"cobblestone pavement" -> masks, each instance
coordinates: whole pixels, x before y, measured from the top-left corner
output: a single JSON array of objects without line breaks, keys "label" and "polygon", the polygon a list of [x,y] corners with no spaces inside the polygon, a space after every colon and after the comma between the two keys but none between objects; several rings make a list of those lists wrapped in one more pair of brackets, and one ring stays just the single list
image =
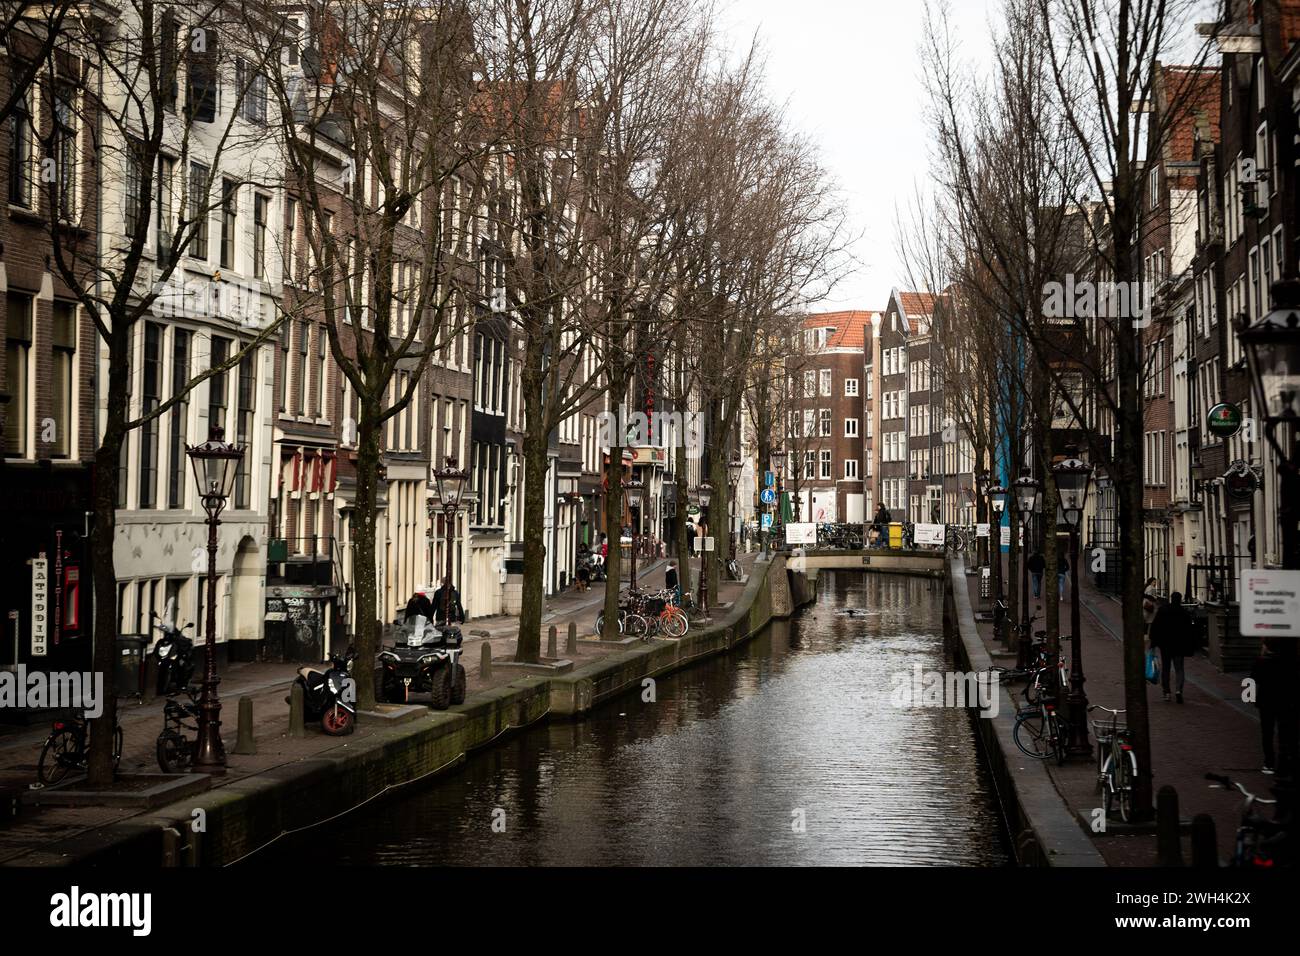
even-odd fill
[{"label": "cobblestone pavement", "polygon": [[[1241,701],[1243,674],[1223,674],[1201,652],[1186,661],[1185,704],[1163,701],[1160,686],[1147,685],[1152,746],[1153,792],[1172,784],[1179,796],[1180,817],[1187,822],[1198,813],[1209,813],[1215,820],[1220,857],[1226,858],[1232,847],[1243,800],[1235,790],[1230,793],[1203,779],[1206,772],[1225,773],[1258,794],[1269,796],[1272,777],[1263,774],[1259,718],[1254,707]],[[1085,576],[1080,577],[1083,671],[1088,702],[1114,708],[1124,707],[1121,608],[1117,598],[1097,590]],[[1147,866],[1156,864],[1155,832],[1123,833],[1116,815],[1103,836],[1083,824],[1102,803],[1094,760],[1073,759],[1060,767],[1049,761],[1049,771],[1057,788],[1109,864]],[[979,622],[979,632],[991,654],[1002,651],[994,642],[991,622]],[[972,606],[981,609],[977,575],[968,577]],[[1068,632],[1071,594],[1068,590],[1061,608],[1062,630]],[[1184,860],[1191,863],[1190,837],[1185,828],[1183,835]],[[1042,620],[1041,602],[1031,597],[1030,610]],[[1005,666],[1014,666],[1014,655],[996,659]]]},{"label": "cobblestone pavement", "polygon": [[[250,756],[229,755],[228,773],[213,780],[216,787],[286,764],[344,748],[374,732],[380,726],[362,717],[353,736],[329,738],[310,723],[306,738],[289,738],[285,697],[299,665],[270,663],[231,664],[222,675],[223,733],[228,752],[234,745],[238,699],[245,695],[253,700],[254,732],[258,753]],[[137,815],[137,810],[94,807],[24,807],[18,819],[0,826],[0,865],[32,850],[43,850],[51,841]],[[553,624],[557,626],[559,654],[581,664],[603,658],[609,651],[593,641],[594,622],[604,595],[602,583],[583,593],[570,591],[547,599],[543,617],[542,648],[545,654],[547,629]],[[514,656],[519,619],[508,615],[469,621],[465,626],[464,662],[467,672],[469,693],[508,683],[520,675],[498,668],[489,682],[480,676],[481,644],[489,640],[495,661]],[[162,723],[162,701],[124,701],[120,720],[124,731],[123,773],[158,772],[154,744]],[[0,727],[0,789],[25,789],[36,780],[36,764],[49,728],[44,725]],[[644,587],[661,587],[667,561],[658,561],[638,570],[638,583]],[[579,640],[577,656],[564,654],[568,622],[577,622]],[[724,581],[720,604],[734,602],[744,584]],[[741,555],[741,564],[747,573],[757,555]]]}]

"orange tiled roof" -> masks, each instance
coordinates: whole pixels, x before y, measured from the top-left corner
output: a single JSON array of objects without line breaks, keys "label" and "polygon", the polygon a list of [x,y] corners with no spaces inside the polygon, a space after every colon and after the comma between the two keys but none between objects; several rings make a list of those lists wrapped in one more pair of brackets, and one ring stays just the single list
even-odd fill
[{"label": "orange tiled roof", "polygon": [[1163,70],[1164,100],[1166,104],[1173,103],[1179,109],[1167,136],[1167,158],[1173,162],[1190,162],[1196,159],[1195,145],[1198,126],[1209,133],[1210,141],[1216,142],[1219,136],[1220,122],[1220,71],[1216,68],[1193,68],[1178,66],[1165,66]]},{"label": "orange tiled roof", "polygon": [[804,329],[814,329],[832,327],[836,330],[828,339],[826,347],[837,348],[864,349],[866,340],[866,331],[870,324],[872,312],[859,310],[844,311],[816,314],[805,317],[803,324]]}]

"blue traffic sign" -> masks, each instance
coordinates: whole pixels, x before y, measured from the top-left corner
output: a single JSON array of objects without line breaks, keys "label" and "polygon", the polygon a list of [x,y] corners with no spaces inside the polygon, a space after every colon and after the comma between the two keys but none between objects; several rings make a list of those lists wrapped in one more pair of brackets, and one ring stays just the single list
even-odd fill
[{"label": "blue traffic sign", "polygon": [[775,486],[775,476],[773,471],[766,471],[765,475],[764,486],[770,488]]},{"label": "blue traffic sign", "polygon": [[762,490],[760,496],[760,500],[765,504],[773,504],[776,500],[776,492],[770,487]]}]

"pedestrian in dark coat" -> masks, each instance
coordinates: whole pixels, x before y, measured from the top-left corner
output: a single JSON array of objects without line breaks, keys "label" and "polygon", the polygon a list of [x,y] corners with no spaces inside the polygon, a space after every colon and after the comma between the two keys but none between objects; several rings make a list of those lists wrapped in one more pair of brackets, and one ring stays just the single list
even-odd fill
[{"label": "pedestrian in dark coat", "polygon": [[1042,584],[1046,566],[1045,558],[1040,551],[1034,551],[1027,560],[1027,568],[1030,573],[1032,584],[1032,591],[1034,598],[1039,598],[1041,594]]},{"label": "pedestrian in dark coat", "polygon": [[1161,657],[1161,681],[1164,701],[1170,700],[1170,674],[1173,669],[1178,671],[1175,691],[1177,702],[1182,704],[1185,679],[1184,659],[1196,652],[1196,637],[1191,616],[1182,603],[1182,593],[1173,592],[1168,603],[1158,609],[1150,627],[1150,642],[1152,648],[1159,650]]},{"label": "pedestrian in dark coat", "polygon": [[1259,655],[1251,669],[1250,676],[1254,683],[1255,703],[1260,715],[1264,763],[1263,772],[1270,775],[1280,768],[1285,773],[1291,772],[1296,756],[1297,719],[1300,706],[1297,694],[1300,689],[1300,662],[1297,658],[1295,641],[1266,639]]}]

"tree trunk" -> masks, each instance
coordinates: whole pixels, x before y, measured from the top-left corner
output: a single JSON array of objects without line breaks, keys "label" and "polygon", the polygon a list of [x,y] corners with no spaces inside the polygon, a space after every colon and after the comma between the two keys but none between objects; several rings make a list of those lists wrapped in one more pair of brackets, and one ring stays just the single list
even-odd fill
[{"label": "tree trunk", "polygon": [[373,664],[378,645],[377,622],[377,487],[380,452],[380,430],[376,422],[376,410],[371,403],[363,403],[360,412],[355,506],[353,525],[353,565],[356,600],[356,630],[354,638],[357,665],[353,669],[358,710],[373,710],[375,705]]},{"label": "tree trunk", "polygon": [[[103,676],[103,709],[101,715],[91,721],[88,767],[88,784],[95,789],[106,789],[111,785],[114,772],[112,754],[117,705],[115,684],[116,638],[119,625],[118,597],[114,558],[114,549],[120,453],[125,434],[125,376],[111,371],[109,410],[105,433],[95,456],[92,562],[94,581],[94,634],[92,658],[94,672]],[[122,379],[122,387],[117,386],[117,379]]]},{"label": "tree trunk", "polygon": [[[603,615],[604,627],[600,636],[602,640],[617,640],[622,636],[618,625],[619,599],[621,588],[621,574],[622,464],[622,445],[609,449],[609,460],[606,467],[604,500],[605,522],[609,538]],[[610,402],[616,408],[617,404]]]},{"label": "tree trunk", "polygon": [[[541,623],[544,599],[544,570],[547,552],[544,536],[545,512],[545,494],[547,474],[547,432],[536,423],[540,423],[541,402],[537,402],[529,411],[530,430],[524,437],[525,475],[524,480],[524,565],[520,618],[515,660],[521,663],[539,663],[541,648]],[[615,546],[611,543],[610,551],[612,556]]]}]

